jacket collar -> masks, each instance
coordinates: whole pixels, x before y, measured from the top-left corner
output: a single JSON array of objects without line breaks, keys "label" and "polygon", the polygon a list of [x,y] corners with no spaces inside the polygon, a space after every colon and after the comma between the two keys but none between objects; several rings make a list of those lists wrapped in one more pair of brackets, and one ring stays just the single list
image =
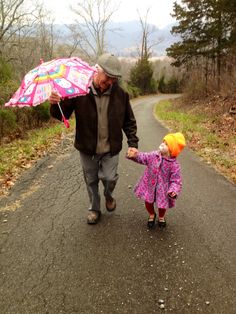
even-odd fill
[{"label": "jacket collar", "polygon": [[174,157],[162,156],[160,152],[158,151],[156,151],[156,155],[162,159],[164,159],[170,162],[172,162],[176,161],[176,157]]},{"label": "jacket collar", "polygon": [[109,95],[111,94],[112,86],[111,86],[103,93],[99,92],[101,91],[95,87],[93,83],[92,83],[90,87],[90,89],[93,95],[98,96]]}]

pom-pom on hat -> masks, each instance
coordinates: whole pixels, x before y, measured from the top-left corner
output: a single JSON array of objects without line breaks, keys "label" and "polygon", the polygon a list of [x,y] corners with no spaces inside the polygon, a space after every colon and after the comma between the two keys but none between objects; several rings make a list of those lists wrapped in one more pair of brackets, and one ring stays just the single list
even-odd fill
[{"label": "pom-pom on hat", "polygon": [[186,145],[185,139],[183,134],[179,132],[177,133],[171,133],[166,135],[163,139],[164,140],[165,140],[169,149],[171,157],[177,157],[182,150]]}]

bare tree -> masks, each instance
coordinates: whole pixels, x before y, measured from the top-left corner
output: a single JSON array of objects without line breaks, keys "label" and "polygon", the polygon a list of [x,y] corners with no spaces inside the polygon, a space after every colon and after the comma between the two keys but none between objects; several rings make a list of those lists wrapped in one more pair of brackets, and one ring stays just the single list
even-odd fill
[{"label": "bare tree", "polygon": [[50,15],[50,12],[46,11],[42,1],[36,1],[28,7],[27,6],[28,1],[20,0],[11,1],[0,0],[2,6],[4,1],[6,6],[10,4],[16,9],[12,11],[5,6],[1,11],[1,18],[2,24],[1,33],[1,48],[0,52],[4,60],[11,63],[14,69],[14,76],[19,79],[30,69],[39,64],[40,58],[43,58],[45,61],[53,58],[54,53],[55,39],[54,22]]},{"label": "bare tree", "polygon": [[79,28],[78,24],[68,24],[70,25],[66,25],[69,31],[69,35],[66,36],[64,44],[60,47],[60,50],[63,50],[65,54],[69,57],[70,57],[74,54],[86,55],[84,57],[88,59],[89,59],[89,55],[85,48],[81,48],[84,46],[83,41],[81,37],[80,30],[80,26]]},{"label": "bare tree", "polygon": [[75,44],[74,42],[74,47],[79,47],[82,52],[90,59],[96,58],[100,55],[105,52],[106,48],[106,43],[105,38],[109,21],[116,10],[118,9],[119,5],[113,5],[111,0],[80,0],[77,5],[77,7],[71,7],[71,10],[77,15],[76,26],[76,31],[73,25],[71,31],[77,36],[74,36]]},{"label": "bare tree", "polygon": [[26,6],[26,0],[0,0],[0,54],[4,55],[4,50],[7,44],[8,48],[14,37],[17,33],[18,32],[26,26],[25,22],[26,18],[30,16],[32,14]]},{"label": "bare tree", "polygon": [[37,8],[36,21],[37,19],[36,27],[37,31],[36,36],[37,37],[39,42],[38,44],[39,48],[40,58],[44,59],[45,61],[48,60],[52,59],[54,55],[54,52],[55,44],[58,38],[57,38],[54,27],[54,18],[51,18],[50,13],[41,5],[40,4]]},{"label": "bare tree", "polygon": [[153,25],[151,26],[148,22],[148,16],[150,9],[149,7],[146,12],[144,17],[141,17],[140,13],[138,11],[139,17],[139,19],[142,31],[141,38],[141,44],[139,50],[138,48],[139,52],[140,59],[146,59],[148,60],[152,53],[152,48],[157,45],[163,40],[159,39],[158,39],[154,41],[150,39],[152,35],[156,33],[157,32],[157,28]]}]

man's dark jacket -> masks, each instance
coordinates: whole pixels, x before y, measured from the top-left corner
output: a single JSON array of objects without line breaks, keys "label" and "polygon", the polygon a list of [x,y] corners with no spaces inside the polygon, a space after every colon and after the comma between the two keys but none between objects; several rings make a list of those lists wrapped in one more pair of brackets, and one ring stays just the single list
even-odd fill
[{"label": "man's dark jacket", "polygon": [[[136,122],[130,103],[128,94],[116,83],[112,86],[108,108],[108,125],[110,149],[110,153],[113,155],[117,154],[121,151],[123,138],[122,129],[127,137],[128,146],[138,148],[138,138],[136,134],[137,129]],[[96,102],[91,90],[90,93],[84,96],[79,96],[74,98],[62,100],[60,104],[65,116],[68,120],[74,110],[76,122],[75,148],[84,153],[89,155],[93,155],[96,153],[97,139],[97,125],[98,123]],[[52,116],[57,119],[62,120],[61,114],[57,105],[51,105],[50,111]]]}]

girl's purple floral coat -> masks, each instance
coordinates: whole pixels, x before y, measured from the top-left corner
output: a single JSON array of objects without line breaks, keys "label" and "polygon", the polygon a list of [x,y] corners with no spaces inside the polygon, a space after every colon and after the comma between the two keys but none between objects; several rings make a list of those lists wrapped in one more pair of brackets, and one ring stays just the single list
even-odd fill
[{"label": "girl's purple floral coat", "polygon": [[143,152],[139,152],[136,158],[128,158],[136,162],[147,166],[142,176],[139,180],[134,189],[134,192],[137,197],[147,202],[152,203],[156,203],[157,208],[172,208],[175,204],[175,199],[169,198],[168,193],[174,192],[178,195],[180,193],[182,186],[182,181],[180,173],[180,165],[176,158],[165,157],[161,155],[157,150],[152,152],[145,153]]}]

